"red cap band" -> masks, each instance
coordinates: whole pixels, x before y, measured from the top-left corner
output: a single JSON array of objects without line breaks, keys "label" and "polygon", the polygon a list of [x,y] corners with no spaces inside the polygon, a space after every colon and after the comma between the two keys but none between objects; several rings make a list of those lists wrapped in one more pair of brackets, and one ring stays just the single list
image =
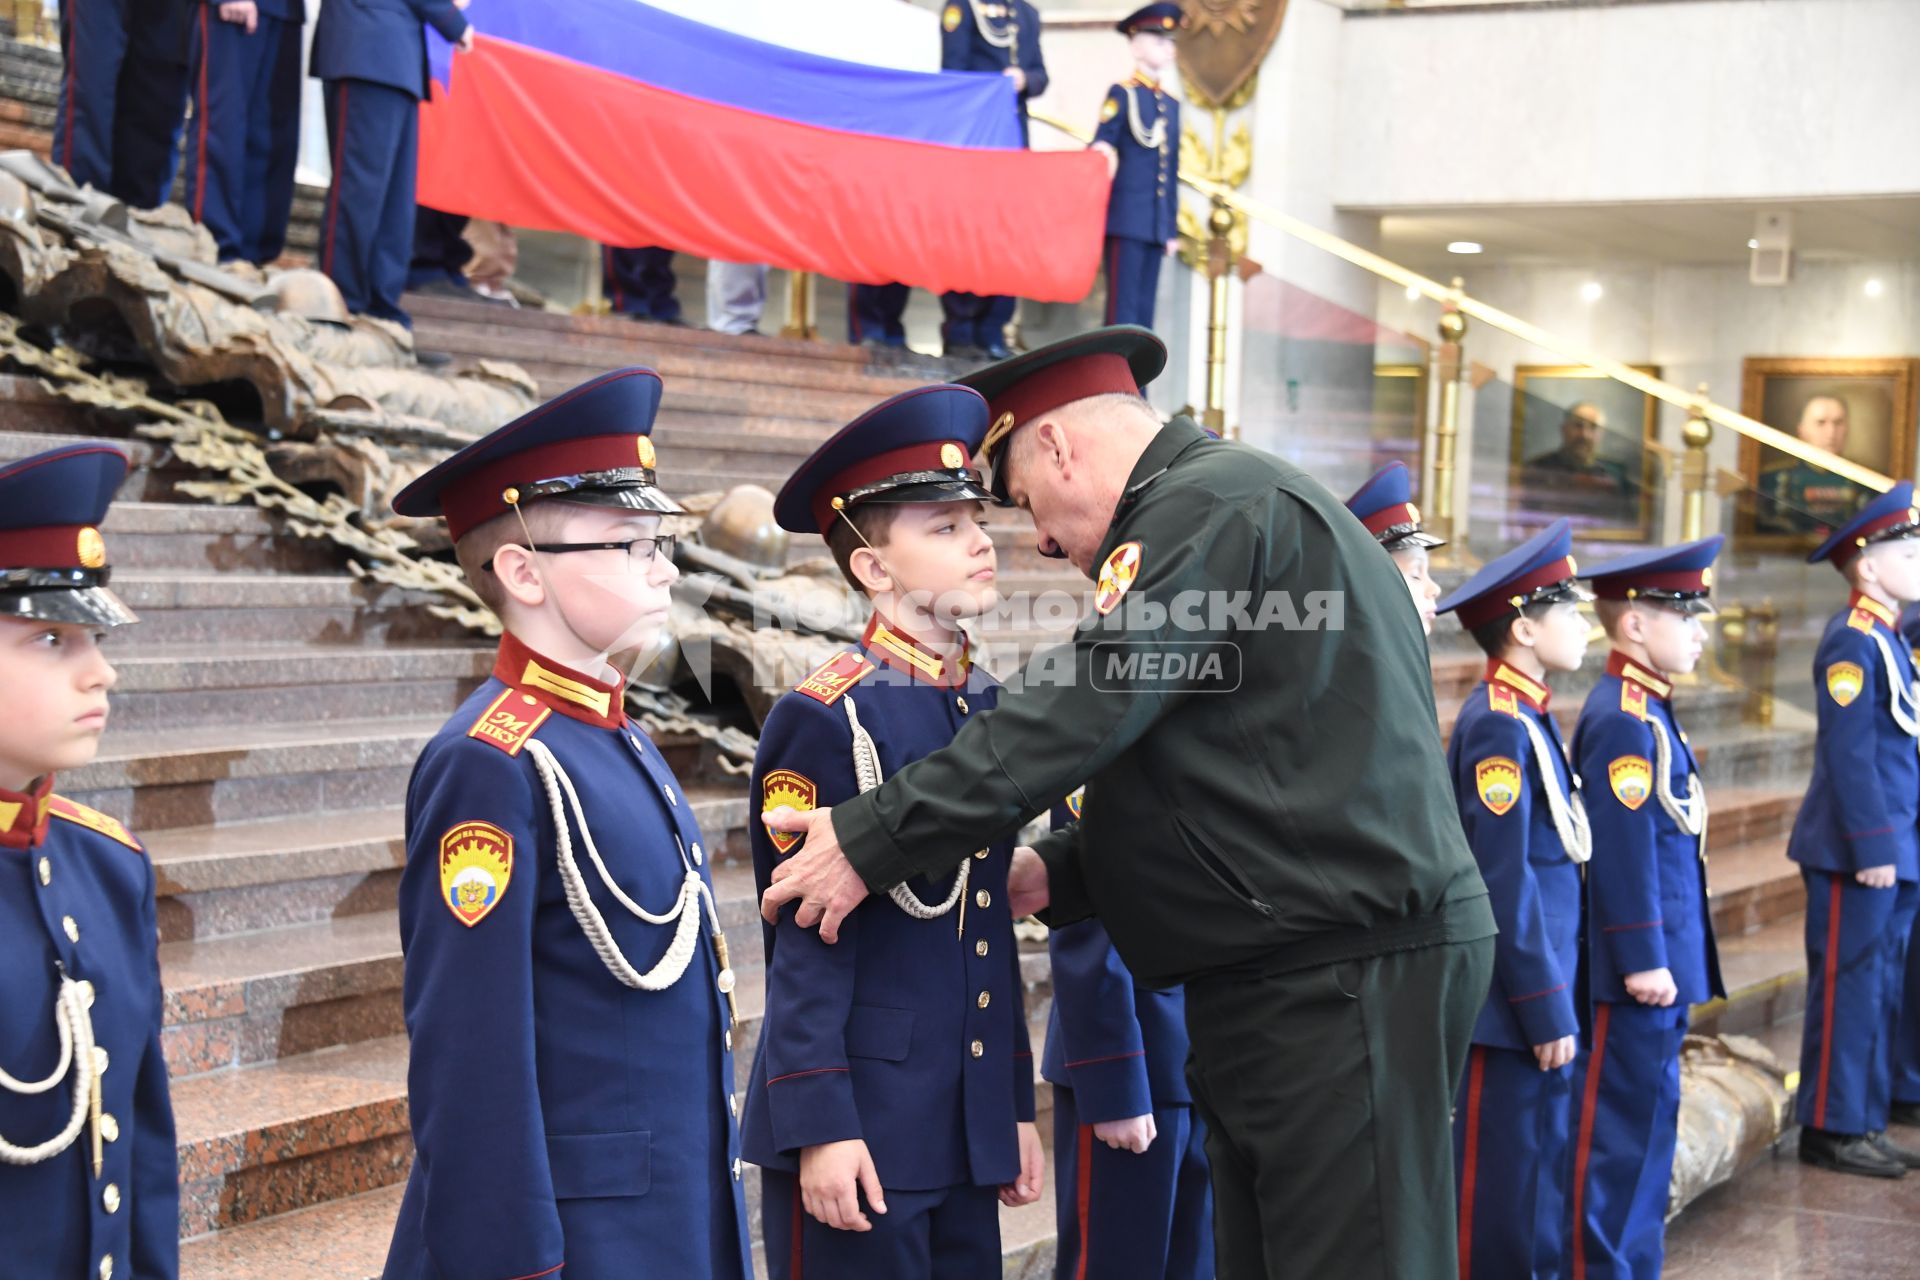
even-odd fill
[{"label": "red cap band", "polygon": [[643,435],[623,434],[571,439],[518,452],[474,469],[448,485],[440,494],[441,511],[448,523],[450,536],[456,541],[476,526],[511,509],[503,494],[506,489],[564,476],[653,465],[651,438]]},{"label": "red cap band", "polygon": [[1455,611],[1463,625],[1472,629],[1518,611],[1511,602],[1514,597],[1527,598],[1536,590],[1573,578],[1575,574],[1575,563],[1571,557],[1565,557],[1503,584],[1499,589],[1461,606]]},{"label": "red cap band", "polygon": [[1388,529],[1397,526],[1419,524],[1418,513],[1411,504],[1397,504],[1382,509],[1363,519],[1363,525],[1377,537]]},{"label": "red cap band", "polygon": [[1679,593],[1703,593],[1709,590],[1708,571],[1703,569],[1656,573],[1624,574],[1615,577],[1594,578],[1592,582],[1594,593],[1599,599],[1624,600],[1633,598],[1635,594],[1650,591],[1661,591]]},{"label": "red cap band", "polygon": [[0,530],[0,569],[98,569],[106,564],[104,541],[95,527],[90,525],[64,525]]},{"label": "red cap band", "polygon": [[[1114,393],[1137,395],[1141,391],[1126,356],[1104,351],[1057,362],[1024,377],[990,400],[989,406],[993,421],[1010,414],[1015,428],[1057,407],[1093,396]],[[1006,436],[1000,431],[988,450],[990,459]]]},{"label": "red cap band", "polygon": [[840,472],[818,487],[813,496],[812,511],[818,528],[823,535],[831,528],[834,516],[833,499],[881,482],[892,476],[931,471],[956,471],[966,467],[968,460],[967,446],[958,439],[917,443],[870,456]]}]

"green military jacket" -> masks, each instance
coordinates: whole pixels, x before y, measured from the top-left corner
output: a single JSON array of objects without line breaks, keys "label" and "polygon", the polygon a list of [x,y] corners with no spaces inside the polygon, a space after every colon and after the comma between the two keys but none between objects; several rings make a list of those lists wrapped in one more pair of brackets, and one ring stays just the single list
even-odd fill
[{"label": "green military jacket", "polygon": [[940,875],[1085,783],[1082,821],[1043,841],[1054,924],[1098,915],[1138,980],[1160,987],[1234,968],[1280,971],[1495,933],[1483,885],[1461,830],[1438,733],[1426,643],[1416,610],[1391,558],[1344,506],[1304,472],[1260,450],[1212,438],[1180,417],[1161,430],[1135,467],[1102,548],[1102,584],[1071,645],[1038,655],[992,710],[967,723],[950,744],[833,811],[838,840],[867,885],[879,892],[916,874]]}]

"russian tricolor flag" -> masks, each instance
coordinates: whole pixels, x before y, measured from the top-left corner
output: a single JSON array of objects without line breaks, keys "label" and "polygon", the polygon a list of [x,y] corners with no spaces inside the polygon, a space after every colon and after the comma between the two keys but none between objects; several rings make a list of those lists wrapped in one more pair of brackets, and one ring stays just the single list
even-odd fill
[{"label": "russian tricolor flag", "polygon": [[1109,184],[1103,158],[1084,152],[1030,152],[1021,147],[1013,84],[1000,75],[910,72],[829,59],[749,39],[628,0],[477,0],[468,11],[480,33],[473,53],[452,56],[440,45],[435,76],[446,85],[422,111],[418,200],[428,206],[525,227],[569,232],[615,246],[660,245],[711,258],[806,270],[855,283],[901,282],[928,288],[1074,302],[1086,296],[1099,265]]}]

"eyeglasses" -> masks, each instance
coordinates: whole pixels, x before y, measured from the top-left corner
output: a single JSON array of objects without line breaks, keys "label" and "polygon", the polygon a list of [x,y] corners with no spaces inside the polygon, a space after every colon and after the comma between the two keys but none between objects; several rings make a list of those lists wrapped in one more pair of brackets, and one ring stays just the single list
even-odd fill
[{"label": "eyeglasses", "polygon": [[[639,568],[652,564],[656,556],[672,561],[677,541],[677,535],[656,535],[619,541],[547,544],[534,544],[528,549],[551,554],[617,549],[624,550],[630,568]],[[493,561],[491,557],[484,567],[493,572]]]}]

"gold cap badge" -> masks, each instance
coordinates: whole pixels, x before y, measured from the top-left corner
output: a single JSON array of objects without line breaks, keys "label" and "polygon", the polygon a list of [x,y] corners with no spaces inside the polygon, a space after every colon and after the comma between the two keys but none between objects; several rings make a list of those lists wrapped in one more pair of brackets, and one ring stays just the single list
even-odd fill
[{"label": "gold cap badge", "polygon": [[965,455],[961,447],[957,443],[948,442],[941,445],[940,458],[943,467],[949,469],[959,469],[964,467],[966,460]]},{"label": "gold cap badge", "polygon": [[77,553],[81,566],[88,569],[98,569],[106,565],[106,551],[103,537],[96,528],[89,526],[79,530],[77,542]]},{"label": "gold cap badge", "polygon": [[656,464],[656,450],[649,436],[639,436],[637,440],[637,450],[639,463],[642,467],[650,469],[654,468]]}]

